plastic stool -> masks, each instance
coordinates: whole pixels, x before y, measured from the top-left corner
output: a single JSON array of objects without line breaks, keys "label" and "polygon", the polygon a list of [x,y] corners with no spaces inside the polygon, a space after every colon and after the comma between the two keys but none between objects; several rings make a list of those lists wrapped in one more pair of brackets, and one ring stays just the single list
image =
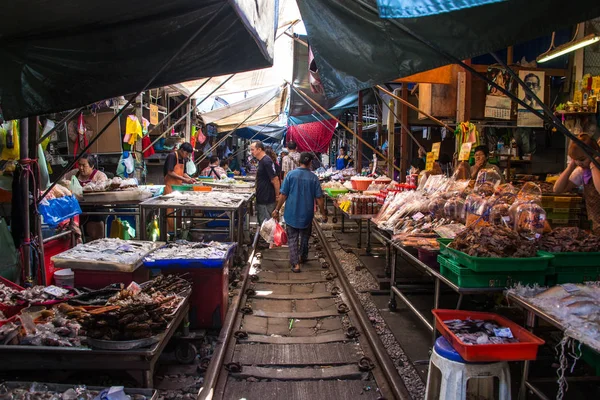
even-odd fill
[{"label": "plastic stool", "polygon": [[[436,341],[430,360],[425,399],[430,400],[453,400],[480,399],[511,400],[510,370],[507,362],[481,363],[468,363],[456,352],[445,338],[439,337]],[[499,384],[499,398],[495,399],[494,394],[494,377],[498,378]],[[467,390],[467,384],[470,379],[475,379],[476,383],[472,381]]]}]

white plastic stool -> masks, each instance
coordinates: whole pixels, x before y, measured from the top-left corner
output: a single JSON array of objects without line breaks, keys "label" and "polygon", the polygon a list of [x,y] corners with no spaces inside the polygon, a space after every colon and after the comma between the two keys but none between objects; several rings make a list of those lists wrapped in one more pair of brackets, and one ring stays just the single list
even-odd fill
[{"label": "white plastic stool", "polygon": [[[460,356],[442,336],[436,342],[430,361],[425,400],[511,400],[510,370],[507,362],[481,363],[466,363]],[[498,378],[499,386],[499,399],[494,399],[494,377]],[[469,380],[476,380],[468,385]]]}]

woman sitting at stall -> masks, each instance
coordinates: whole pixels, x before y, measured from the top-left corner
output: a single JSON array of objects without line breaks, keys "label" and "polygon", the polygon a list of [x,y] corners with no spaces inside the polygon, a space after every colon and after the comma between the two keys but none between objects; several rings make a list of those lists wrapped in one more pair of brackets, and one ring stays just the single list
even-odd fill
[{"label": "woman sitting at stall", "polygon": [[[97,183],[109,180],[106,174],[96,169],[97,164],[95,156],[88,154],[83,154],[78,162],[78,168],[72,170],[65,174],[64,179],[71,182],[72,177],[76,177],[82,187],[84,187],[92,183]],[[90,241],[106,237],[105,236],[105,217],[98,215],[92,215],[82,218],[81,225],[85,227],[85,232],[88,239]]]},{"label": "woman sitting at stall", "polygon": [[[577,187],[583,187],[583,195],[586,205],[588,217],[593,223],[593,232],[600,235],[600,172],[596,166],[592,163],[590,157],[577,145],[571,141],[568,151],[568,155],[571,160],[569,164],[559,177],[554,186],[554,192],[558,194],[569,191]],[[597,151],[600,151],[600,145],[587,134],[581,134],[577,138]],[[595,159],[600,161],[600,158]]]},{"label": "woman sitting at stall", "polygon": [[489,156],[489,151],[486,146],[480,145],[475,148],[474,159],[475,157],[475,164],[470,168],[471,178],[472,180],[476,180],[479,172],[483,169],[494,169],[502,179],[503,177],[502,172],[498,166],[492,164],[488,162]]},{"label": "woman sitting at stall", "polygon": [[72,170],[66,173],[63,179],[70,181],[74,175],[78,180],[82,187],[83,187],[91,183],[96,183],[106,181],[108,180],[108,177],[102,172],[96,169],[96,160],[95,156],[88,154],[83,154],[78,162],[78,168]]},{"label": "woman sitting at stall", "polygon": [[220,159],[216,156],[211,156],[209,162],[211,163],[207,167],[203,169],[201,174],[202,176],[211,177],[219,180],[228,177],[226,172],[220,165]]}]

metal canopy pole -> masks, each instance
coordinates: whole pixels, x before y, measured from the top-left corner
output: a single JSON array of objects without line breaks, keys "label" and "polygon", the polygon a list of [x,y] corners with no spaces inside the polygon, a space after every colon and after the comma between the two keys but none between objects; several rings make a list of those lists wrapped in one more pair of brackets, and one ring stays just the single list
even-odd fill
[{"label": "metal canopy pole", "polygon": [[208,158],[206,154],[211,152],[215,149],[245,123],[249,119],[267,104],[277,96],[282,93],[277,93],[268,100],[262,104],[257,108],[250,114],[231,131],[226,134],[225,136],[209,149],[209,151],[202,156],[195,164],[197,165],[205,159]]},{"label": "metal canopy pole", "polygon": [[206,23],[201,26],[173,55],[165,64],[161,66],[158,70],[149,80],[142,89],[138,91],[135,95],[131,97],[127,103],[117,112],[105,126],[88,144],[61,173],[54,183],[53,182],[40,198],[39,202],[49,193],[65,174],[71,170],[77,162],[101,136],[116,119],[119,118],[125,109],[136,100],[139,95],[148,88],[165,69],[170,66],[173,62],[183,51],[189,44],[191,44],[204,29],[211,24],[216,17],[228,4],[226,1],[209,19]]},{"label": "metal canopy pole", "polygon": [[[194,112],[199,105],[201,104],[230,80],[236,75],[234,74],[230,75],[225,81],[220,84],[212,91],[199,102],[195,106],[190,112]],[[164,136],[174,127],[187,116],[182,117],[173,124],[168,127],[165,132],[164,132],[157,138],[147,147],[143,149],[142,153],[146,152],[150,148]],[[158,124],[153,128],[153,130],[159,125],[169,116],[184,103],[180,104],[174,109]],[[208,80],[204,83],[206,83],[212,78],[208,78]],[[200,89],[198,88],[192,95]]]},{"label": "metal canopy pole", "polygon": [[[511,92],[499,85],[458,58],[446,52],[412,31],[401,23],[394,19],[389,19],[389,22],[400,29],[408,35],[424,44],[444,57],[451,62],[462,66],[463,68],[498,90],[514,101],[530,111],[537,114],[539,110],[537,110],[520,99]],[[561,133],[569,138],[589,156],[596,167],[600,168],[600,163],[594,157],[600,156],[600,152],[592,148],[580,140],[568,130],[552,112],[546,107],[544,108],[543,104],[535,94],[531,92],[532,97],[541,104],[545,113],[540,117],[554,125]],[[360,4],[365,8],[378,15],[378,10],[362,0],[360,0]],[[506,67],[508,71],[514,73],[510,68]]]},{"label": "metal canopy pole", "polygon": [[60,122],[56,123],[54,127],[44,135],[35,142],[39,145],[40,144],[48,137],[58,129],[58,127],[65,123],[70,119],[83,110],[84,106],[72,111],[66,116]]}]

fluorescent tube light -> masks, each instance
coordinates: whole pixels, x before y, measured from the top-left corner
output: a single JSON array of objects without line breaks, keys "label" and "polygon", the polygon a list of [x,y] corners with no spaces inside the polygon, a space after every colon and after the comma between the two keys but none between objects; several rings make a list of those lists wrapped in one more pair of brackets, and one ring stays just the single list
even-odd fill
[{"label": "fluorescent tube light", "polygon": [[539,56],[536,61],[539,63],[543,63],[568,53],[589,45],[600,41],[600,37],[595,34],[591,34],[587,36],[580,39],[569,42],[547,52]]}]

